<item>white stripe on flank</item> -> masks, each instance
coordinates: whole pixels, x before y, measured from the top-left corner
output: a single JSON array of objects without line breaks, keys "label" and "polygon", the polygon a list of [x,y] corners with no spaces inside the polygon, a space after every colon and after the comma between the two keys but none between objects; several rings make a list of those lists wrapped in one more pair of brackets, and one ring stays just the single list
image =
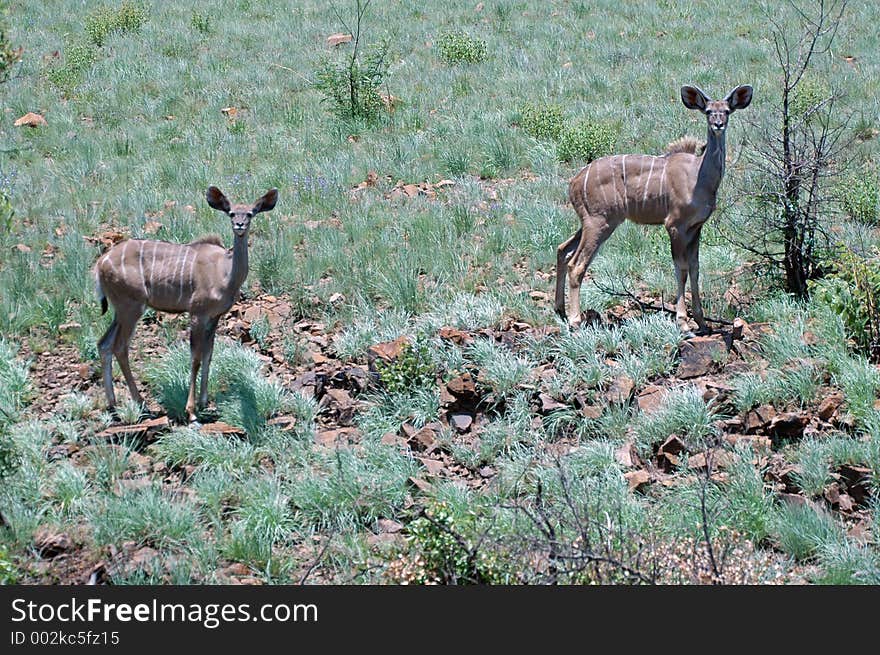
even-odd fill
[{"label": "white stripe on flank", "polygon": [[626,179],[626,155],[622,155],[622,174],[623,192],[624,210],[628,217],[628,199]]},{"label": "white stripe on flank", "polygon": [[655,161],[656,157],[651,157],[651,164],[647,181],[645,184],[645,188],[642,200],[642,208],[645,205],[649,189],[652,174]]},{"label": "white stripe on flank", "polygon": [[194,291],[194,274],[197,260],[198,256],[198,250],[195,250],[193,259],[190,265],[189,284],[188,291],[191,295]]},{"label": "white stripe on flank", "polygon": [[123,283],[127,283],[126,279],[125,262],[125,258],[127,249],[131,242],[131,240],[127,240],[123,245],[122,251],[120,259],[121,274],[120,276]]},{"label": "white stripe on flank", "polygon": [[149,294],[147,288],[143,265],[143,253],[145,242],[143,241],[139,241],[139,272],[145,299],[149,297]]},{"label": "white stripe on flank", "polygon": [[114,274],[116,273],[116,267],[112,260],[110,256],[110,252],[107,252],[103,257],[101,268],[103,267],[103,262],[109,263],[110,267]]},{"label": "white stripe on flank", "polygon": [[183,259],[181,264],[179,280],[177,284],[178,290],[178,295],[177,300],[178,304],[181,301],[183,292],[183,277],[187,259],[188,255],[188,249],[185,249]]},{"label": "white stripe on flank", "polygon": [[156,251],[158,246],[158,242],[153,241],[153,249],[152,253],[150,267],[150,277],[149,284],[150,292],[152,292],[153,285],[153,281],[155,269],[155,261]]}]

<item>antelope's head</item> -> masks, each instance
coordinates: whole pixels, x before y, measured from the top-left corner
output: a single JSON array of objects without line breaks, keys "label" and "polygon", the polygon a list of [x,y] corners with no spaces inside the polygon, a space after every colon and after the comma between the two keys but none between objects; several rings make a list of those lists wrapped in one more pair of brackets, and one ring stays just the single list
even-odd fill
[{"label": "antelope's head", "polygon": [[750,85],[740,85],[733,90],[722,100],[713,100],[708,97],[698,87],[686,85],[681,88],[682,102],[687,108],[703,112],[706,116],[710,132],[719,135],[723,134],[727,126],[730,114],[736,110],[746,108],[751,102],[753,90]]},{"label": "antelope's head", "polygon": [[207,191],[206,198],[208,205],[214,209],[229,215],[235,237],[242,237],[246,236],[250,227],[251,219],[258,213],[272,210],[276,204],[278,197],[278,189],[272,189],[267,192],[252,205],[244,204],[232,204],[219,188],[215,186],[210,186]]}]

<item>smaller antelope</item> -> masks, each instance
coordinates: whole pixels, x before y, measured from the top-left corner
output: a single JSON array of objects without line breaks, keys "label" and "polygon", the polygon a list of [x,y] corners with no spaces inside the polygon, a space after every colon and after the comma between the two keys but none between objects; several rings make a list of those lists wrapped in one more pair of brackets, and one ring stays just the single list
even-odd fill
[{"label": "smaller antelope", "polygon": [[191,318],[190,333],[191,371],[186,413],[190,422],[196,422],[195,384],[200,368],[202,372],[198,407],[207,405],[207,384],[216,328],[219,320],[230,308],[248,274],[248,233],[253,215],[274,209],[278,195],[277,189],[270,190],[252,205],[232,204],[218,187],[210,186],[205,197],[209,206],[230,216],[234,235],[234,245],[231,251],[223,247],[220,238],[215,235],[207,236],[187,244],[177,244],[155,240],[127,240],[114,245],[98,259],[94,269],[98,296],[105,314],[108,301],[116,311],[112,322],[98,344],[102,362],[104,387],[109,409],[115,406],[112,373],[112,355],[116,356],[134,402],[142,401],[129,365],[129,344],[137,322],[147,306],[170,313],[189,312]]},{"label": "smaller antelope", "polygon": [[725,133],[730,113],[749,106],[752,98],[752,86],[739,85],[722,100],[712,100],[695,86],[681,87],[681,100],[687,108],[703,112],[707,119],[707,141],[702,154],[697,157],[694,141],[684,139],[662,156],[638,155],[615,155],[597,159],[581,170],[570,182],[569,197],[581,220],[581,229],[557,248],[557,270],[555,304],[556,312],[565,316],[565,277],[569,276],[568,322],[572,327],[581,324],[580,288],[587,269],[600,247],[625,219],[647,225],[663,224],[668,231],[677,280],[676,320],[685,336],[692,336],[688,323],[685,296],[685,284],[689,275],[694,317],[700,333],[710,332],[703,314],[699,293],[699,241],[702,225],[715,209],[717,192],[724,173],[726,151]]}]

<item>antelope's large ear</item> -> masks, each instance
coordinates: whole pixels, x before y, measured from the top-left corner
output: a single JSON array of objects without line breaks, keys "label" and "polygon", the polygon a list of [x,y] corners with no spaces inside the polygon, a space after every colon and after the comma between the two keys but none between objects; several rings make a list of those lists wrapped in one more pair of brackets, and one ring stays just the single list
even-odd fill
[{"label": "antelope's large ear", "polygon": [[729,93],[725,100],[728,104],[731,111],[746,108],[750,103],[752,99],[753,90],[750,85],[740,85]]},{"label": "antelope's large ear", "polygon": [[681,87],[681,98],[683,103],[688,109],[705,111],[709,98],[697,87],[689,85],[686,85]]},{"label": "antelope's large ear", "polygon": [[267,192],[259,199],[255,202],[253,210],[254,214],[255,214],[272,210],[276,205],[278,197],[278,190],[273,188]]},{"label": "antelope's large ear", "polygon": [[215,186],[210,186],[207,191],[206,198],[208,205],[214,209],[228,214],[232,206],[227,198],[219,188]]}]

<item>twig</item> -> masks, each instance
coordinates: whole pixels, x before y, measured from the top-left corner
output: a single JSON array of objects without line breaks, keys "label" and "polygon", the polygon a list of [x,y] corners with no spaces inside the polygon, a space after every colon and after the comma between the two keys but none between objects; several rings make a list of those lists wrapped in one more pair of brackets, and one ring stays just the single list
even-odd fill
[{"label": "twig", "polygon": [[289,72],[292,72],[311,85],[314,82],[308,78],[298,71],[289,67],[275,63],[270,63],[269,66],[279,68]]},{"label": "twig", "polygon": [[[590,281],[602,292],[615,297],[625,297],[634,301],[644,310],[663,311],[670,314],[675,315],[676,311],[665,306],[659,306],[644,302],[629,290],[619,291],[606,287],[598,282],[594,278]],[[718,324],[732,326],[732,322],[728,320],[704,316],[705,321]]]},{"label": "twig", "polygon": [[314,571],[322,561],[325,554],[334,536],[332,532],[325,541],[321,549],[316,556],[300,579],[298,583],[301,586],[305,584],[308,578]]}]

